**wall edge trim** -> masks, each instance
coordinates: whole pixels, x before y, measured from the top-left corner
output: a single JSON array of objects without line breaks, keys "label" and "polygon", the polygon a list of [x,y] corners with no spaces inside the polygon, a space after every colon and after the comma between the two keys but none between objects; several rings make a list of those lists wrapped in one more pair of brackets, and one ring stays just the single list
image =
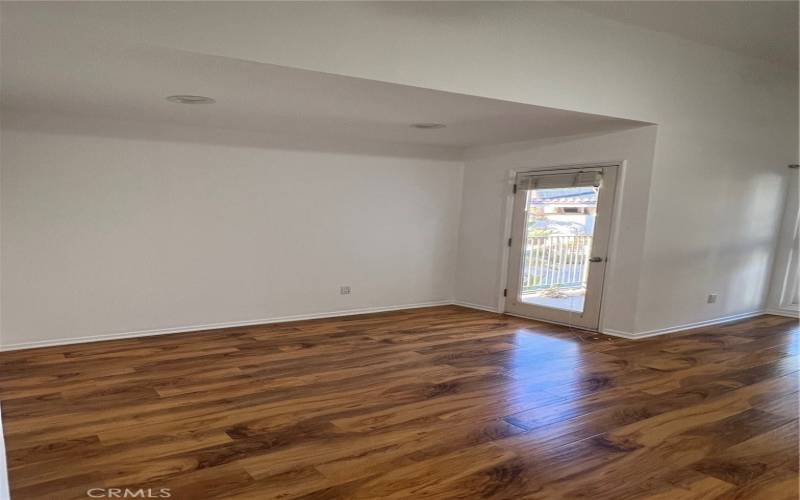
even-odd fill
[{"label": "wall edge trim", "polygon": [[634,333],[611,329],[603,329],[601,333],[613,336],[629,339],[640,339],[684,331],[707,326],[711,326],[759,316],[769,313],[766,310],[760,309],[754,311],[732,315],[719,317],[713,319],[679,325]]},{"label": "wall edge trim", "polygon": [[450,303],[454,305],[477,310],[494,313],[502,314],[502,312],[497,310],[499,308],[489,306],[462,301],[457,301],[457,300]]},{"label": "wall edge trim", "polygon": [[800,311],[790,309],[774,308],[769,308],[765,310],[766,314],[782,316],[796,318],[800,318]]}]

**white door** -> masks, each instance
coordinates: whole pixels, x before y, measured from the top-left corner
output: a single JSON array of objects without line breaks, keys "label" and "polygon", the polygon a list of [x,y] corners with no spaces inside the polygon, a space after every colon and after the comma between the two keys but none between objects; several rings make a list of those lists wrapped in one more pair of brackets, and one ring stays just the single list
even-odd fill
[{"label": "white door", "polygon": [[604,274],[606,266],[617,173],[617,166],[597,166],[518,173],[516,182],[510,246],[506,311],[512,314],[594,330],[598,328]]}]

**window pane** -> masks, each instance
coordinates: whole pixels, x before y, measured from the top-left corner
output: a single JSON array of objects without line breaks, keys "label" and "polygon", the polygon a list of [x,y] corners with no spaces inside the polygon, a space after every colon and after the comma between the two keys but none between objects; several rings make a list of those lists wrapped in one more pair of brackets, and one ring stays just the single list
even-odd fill
[{"label": "window pane", "polygon": [[568,310],[583,313],[589,259],[592,243],[596,213],[598,187],[582,187],[536,189],[527,191],[525,230],[526,239],[524,243],[519,301],[540,306]]}]

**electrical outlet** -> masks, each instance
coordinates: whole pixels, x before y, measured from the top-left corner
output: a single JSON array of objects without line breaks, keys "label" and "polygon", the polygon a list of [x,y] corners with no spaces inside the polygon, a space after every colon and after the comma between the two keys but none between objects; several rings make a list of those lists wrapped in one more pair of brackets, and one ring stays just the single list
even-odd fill
[{"label": "electrical outlet", "polygon": [[707,303],[710,304],[715,303],[717,302],[718,294],[714,293],[710,294],[709,294],[707,298]]},{"label": "electrical outlet", "polygon": [[351,292],[351,287],[349,286],[340,286],[340,295],[349,295]]}]

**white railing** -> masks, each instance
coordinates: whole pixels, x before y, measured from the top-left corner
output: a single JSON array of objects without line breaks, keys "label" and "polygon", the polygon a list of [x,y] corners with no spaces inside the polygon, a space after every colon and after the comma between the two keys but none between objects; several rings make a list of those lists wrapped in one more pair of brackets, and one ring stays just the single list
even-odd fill
[{"label": "white railing", "polygon": [[588,260],[592,242],[592,236],[543,236],[539,237],[527,237],[523,256],[522,293],[553,287],[568,288],[585,286],[588,269]]}]

